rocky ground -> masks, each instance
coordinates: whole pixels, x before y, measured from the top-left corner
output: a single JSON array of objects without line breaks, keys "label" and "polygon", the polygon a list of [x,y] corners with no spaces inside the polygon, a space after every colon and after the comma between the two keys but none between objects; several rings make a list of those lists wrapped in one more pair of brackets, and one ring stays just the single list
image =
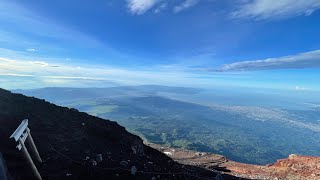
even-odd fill
[{"label": "rocky ground", "polygon": [[181,164],[196,166],[211,170],[218,171],[224,174],[227,174],[242,178],[253,179],[257,179],[276,180],[280,179],[301,180],[320,180],[320,157],[303,156],[291,154],[288,158],[279,160],[272,164],[266,165],[265,166],[248,164],[240,163],[230,160],[223,156],[209,153],[199,152],[190,151],[181,149],[176,149],[159,145],[151,144],[148,145],[157,149]]}]

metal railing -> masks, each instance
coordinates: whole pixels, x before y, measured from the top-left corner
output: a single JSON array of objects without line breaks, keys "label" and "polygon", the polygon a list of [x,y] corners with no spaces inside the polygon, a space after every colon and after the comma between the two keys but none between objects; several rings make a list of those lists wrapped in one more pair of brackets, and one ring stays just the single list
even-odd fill
[{"label": "metal railing", "polygon": [[39,163],[42,163],[42,160],[40,156],[36,146],[31,135],[30,129],[28,127],[28,119],[24,119],[18,127],[10,137],[11,138],[12,138],[18,143],[16,147],[20,152],[22,150],[23,155],[26,159],[33,172],[35,176],[38,180],[42,180],[41,176],[30,155],[25,145],[25,141],[27,140],[31,147],[31,150]]}]

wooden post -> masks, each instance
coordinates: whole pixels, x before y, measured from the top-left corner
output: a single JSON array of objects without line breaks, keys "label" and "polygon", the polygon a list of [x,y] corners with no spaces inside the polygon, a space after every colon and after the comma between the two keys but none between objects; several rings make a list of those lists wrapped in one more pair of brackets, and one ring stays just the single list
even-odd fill
[{"label": "wooden post", "polygon": [[42,179],[39,172],[38,171],[27,149],[25,146],[25,145],[22,139],[19,139],[19,142],[21,145],[22,150],[23,154],[25,157],[28,163],[31,167],[34,174],[38,180],[42,180]]},{"label": "wooden post", "polygon": [[28,134],[28,138],[27,136],[28,141],[31,146],[33,154],[34,154],[37,159],[39,163],[42,163],[42,160],[37,149],[32,137],[30,131],[30,130],[27,126],[26,130]]}]

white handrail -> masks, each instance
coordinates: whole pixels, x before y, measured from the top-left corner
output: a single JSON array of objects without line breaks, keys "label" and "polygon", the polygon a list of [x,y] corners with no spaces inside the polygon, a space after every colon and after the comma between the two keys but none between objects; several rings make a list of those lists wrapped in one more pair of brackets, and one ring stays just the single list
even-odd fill
[{"label": "white handrail", "polygon": [[14,138],[15,140],[16,141],[20,140],[19,139],[26,129],[28,125],[28,119],[24,119],[26,120],[23,120],[19,126],[10,137],[10,138]]},{"label": "white handrail", "polygon": [[42,162],[42,160],[37,149],[30,132],[30,130],[28,127],[28,119],[24,119],[18,127],[10,137],[10,138],[14,138],[17,143],[18,141],[18,145],[16,146],[19,150],[20,152],[22,148],[22,152],[31,168],[32,168],[33,172],[37,179],[38,180],[42,180],[41,176],[37,169],[24,143],[27,139],[30,145],[31,145],[32,151],[40,163]]}]

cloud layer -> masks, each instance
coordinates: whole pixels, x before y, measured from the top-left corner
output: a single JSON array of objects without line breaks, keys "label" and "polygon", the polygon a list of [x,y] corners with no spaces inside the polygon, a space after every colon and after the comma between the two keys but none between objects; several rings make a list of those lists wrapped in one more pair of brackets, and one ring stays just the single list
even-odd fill
[{"label": "cloud layer", "polygon": [[[49,62],[36,60],[32,61],[16,59],[2,58],[0,56],[0,88],[32,88],[52,86],[66,86],[85,87],[89,86],[100,87],[100,86],[104,87],[111,84],[124,85],[160,84],[161,85],[187,85],[183,82],[193,82],[202,83],[201,80],[194,80],[198,78],[193,73],[180,70],[167,68],[159,66],[155,67],[136,68],[132,69],[107,66],[74,65],[67,63],[55,63],[53,64]],[[182,82],[181,84],[176,82]]]},{"label": "cloud layer", "polygon": [[27,49],[26,50],[26,51],[31,52],[36,52],[37,50],[33,48],[29,48]]},{"label": "cloud layer", "polygon": [[[139,15],[141,15],[152,9],[154,9],[153,11],[154,13],[158,13],[167,7],[170,1],[168,0],[127,0],[127,6],[129,10],[132,14]],[[196,5],[199,1],[200,0],[183,0],[183,1],[177,4],[172,7],[174,13],[178,13],[184,10],[192,7]],[[159,3],[162,2],[164,3]]]},{"label": "cloud layer", "polygon": [[178,5],[174,7],[174,12],[177,13],[189,8],[196,5],[199,1],[200,0],[185,0],[185,1]]},{"label": "cloud layer", "polygon": [[284,69],[293,69],[314,68],[320,68],[320,50],[314,50],[316,51],[312,51],[298,54],[294,55],[281,57],[277,58],[270,58],[261,60],[245,61],[230,64],[226,64],[224,65],[220,68],[215,71],[241,71],[262,70]]},{"label": "cloud layer", "polygon": [[294,0],[296,1],[288,0],[250,0],[248,1],[243,1],[238,7],[236,11],[232,13],[232,17],[237,18],[253,18],[257,20],[268,19],[279,19],[291,17],[296,16],[303,15],[307,16],[320,9],[320,0]]},{"label": "cloud layer", "polygon": [[162,0],[127,0],[127,5],[131,13],[138,15],[145,13],[147,11],[152,8],[158,3]]},{"label": "cloud layer", "polygon": [[[303,15],[308,16],[320,9],[320,0],[295,0],[293,3],[292,0],[279,0],[275,1],[269,0],[236,0],[234,4],[235,11],[231,12],[231,16],[234,18],[246,18],[259,20],[270,19],[280,19]],[[178,13],[186,9],[190,8],[201,2],[198,0],[182,0],[178,3],[167,0],[127,0],[127,7],[131,13],[137,15],[141,15],[152,9],[154,13],[158,13],[170,4],[172,9],[174,13]]]}]

